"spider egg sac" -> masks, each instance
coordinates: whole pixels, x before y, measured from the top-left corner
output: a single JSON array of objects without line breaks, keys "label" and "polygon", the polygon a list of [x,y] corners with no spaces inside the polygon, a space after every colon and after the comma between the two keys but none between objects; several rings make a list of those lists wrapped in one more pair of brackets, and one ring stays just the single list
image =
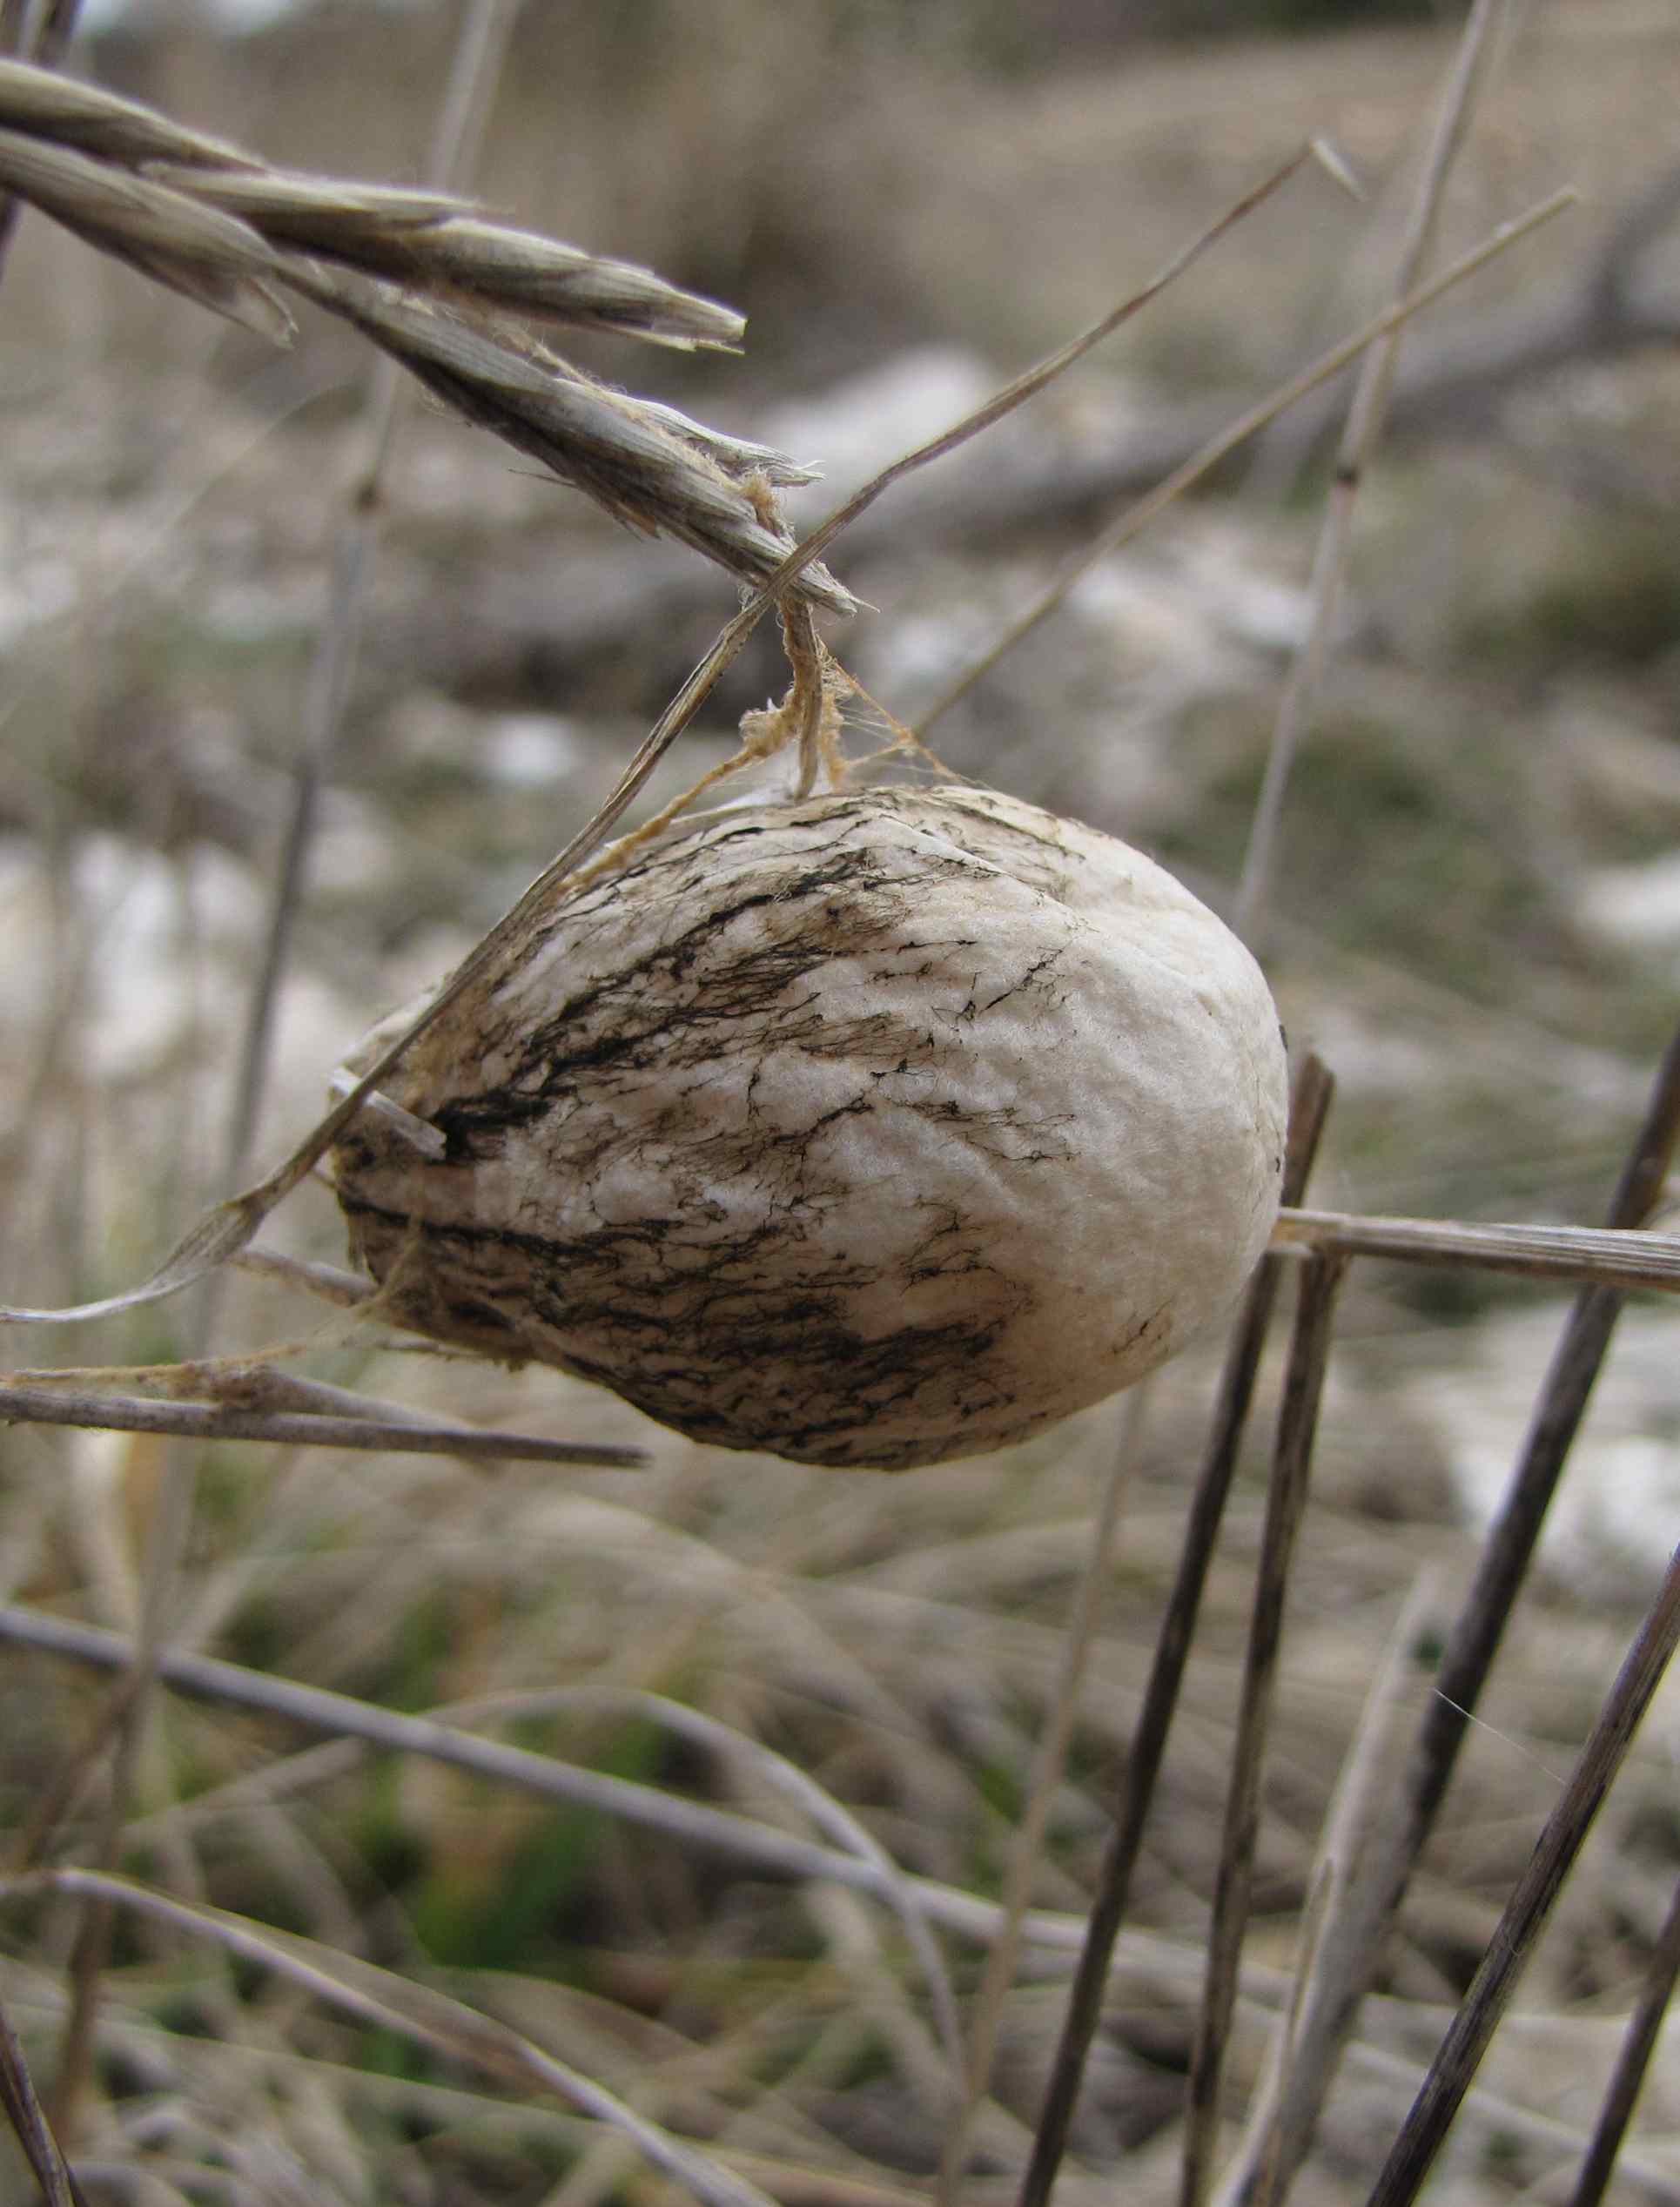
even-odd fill
[{"label": "spider egg sac", "polygon": [[434,1158],[371,1110],[353,1122],[333,1159],[353,1253],[386,1290],[384,1309],[401,1325],[510,1361],[534,1359],[588,1376],[696,1440],[827,1465],[898,1470],[1000,1448],[1138,1380],[1230,1311],[1267,1240],[1278,1208],[1287,1098],[1276,1008],[1254,960],[1222,923],[1160,867],[1119,841],[990,791],[935,787],[868,789],[699,815],[546,907],[410,1048],[385,1091],[445,1138]]}]

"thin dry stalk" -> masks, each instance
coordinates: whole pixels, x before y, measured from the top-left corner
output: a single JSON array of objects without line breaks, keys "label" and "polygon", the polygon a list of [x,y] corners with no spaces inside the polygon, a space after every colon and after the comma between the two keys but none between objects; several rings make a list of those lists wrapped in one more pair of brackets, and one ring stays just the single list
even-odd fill
[{"label": "thin dry stalk", "polygon": [[[1473,1585],[1460,1612],[1395,1797],[1375,1824],[1326,1935],[1323,1961],[1297,2039],[1296,2060],[1278,2124],[1280,2178],[1285,2188],[1309,2150],[1318,2117],[1393,1921],[1450,1782],[1458,1753],[1518,1597],[1548,1509],[1608,1349],[1623,1299],[1615,1289],[1594,1285],[1580,1292],[1544,1383],[1532,1423],[1502,1510],[1485,1543]],[[1676,1036],[1660,1068],[1645,1120],[1630,1154],[1609,1211],[1613,1229],[1635,1231],[1658,1201],[1680,1130],[1680,1035]]]},{"label": "thin dry stalk", "polygon": [[[1252,943],[1267,887],[1289,776],[1320,683],[1348,555],[1355,498],[1381,431],[1403,331],[1396,328],[1365,353],[1339,449],[1309,582],[1308,629],[1294,658],[1280,703],[1248,838],[1233,918],[1234,930]],[[1441,100],[1432,144],[1402,246],[1393,289],[1398,299],[1418,281],[1433,239],[1446,184],[1461,146],[1484,73],[1482,64],[1493,28],[1505,10],[1506,0],[1474,0]]]},{"label": "thin dry stalk", "polygon": [[1274,2039],[1267,2071],[1254,2096],[1241,2149],[1233,2167],[1222,2178],[1218,2197],[1220,2207],[1232,2207],[1245,2196],[1257,2207],[1274,2207],[1280,2198],[1278,2123],[1294,2060],[1295,2038],[1309,1988],[1317,1977],[1323,1936],[1349,1864],[1355,1860],[1381,1798],[1405,1694],[1415,1673],[1418,1638],[1439,1604],[1436,1573],[1420,1572],[1398,1618],[1367,1696],[1324,1820],[1311,1884],[1321,1907],[1309,1954],[1304,1955],[1297,2000]]},{"label": "thin dry stalk", "polygon": [[132,1699],[146,1683],[131,1667],[102,1699],[92,1721],[71,1751],[62,1757],[46,1788],[35,1801],[11,1850],[9,1867],[16,1870],[33,1867],[45,1859],[59,1830],[81,1801],[100,1767],[108,1746],[117,1737]]},{"label": "thin dry stalk", "polygon": [[1600,2111],[1591,2143],[1569,2207],[1597,2207],[1609,2184],[1680,1974],[1680,1884],[1677,1881],[1666,1917],[1650,1956],[1638,2000],[1630,2021]]},{"label": "thin dry stalk", "polygon": [[[59,2048],[57,2069],[50,2088],[48,2107],[50,2124],[74,2147],[91,2062],[101,1981],[109,1953],[112,1925],[112,1912],[104,1897],[95,1895],[82,1914],[68,1964],[71,2002]],[[128,1743],[138,1735],[126,1721],[134,1706],[130,1700],[114,1728],[111,1794],[128,1792],[132,1776],[132,1753]],[[102,1833],[101,1857],[114,1851],[104,1845]],[[109,1801],[104,1822],[110,1829]]]},{"label": "thin dry stalk", "polygon": [[[1182,1680],[1247,1420],[1280,1274],[1278,1258],[1267,1255],[1249,1289],[1221,1376],[1213,1427],[1192,1503],[1175,1581],[1159,1630],[1138,1723],[1130,1747],[1115,1829],[1106,1848],[1029,2163],[1019,2195],[1019,2207],[1045,2207],[1061,2163],[1090,2047],[1100,2019],[1103,1998]],[[1310,1054],[1296,1074],[1292,1100],[1283,1192],[1293,1201],[1304,1193],[1332,1097],[1334,1082],[1321,1061]]]},{"label": "thin dry stalk", "polygon": [[1448,1269],[1486,1270],[1534,1279],[1579,1282],[1620,1291],[1643,1289],[1672,1293],[1680,1289],[1680,1238],[1631,1228],[1596,1229],[1417,1220],[1287,1208],[1280,1214],[1270,1244],[1274,1251],[1372,1255]]},{"label": "thin dry stalk", "polygon": [[[167,1399],[252,1410],[294,1411],[474,1436],[480,1431],[463,1420],[435,1416],[326,1383],[299,1377],[273,1369],[267,1359],[276,1352],[268,1350],[258,1361],[240,1356],[168,1366],[107,1368],[89,1375],[105,1382],[118,1376]],[[74,1375],[62,1369],[16,1374],[17,1380],[59,1386]]]},{"label": "thin dry stalk", "polygon": [[1680,1638],[1680,1549],[1671,1557],[1663,1586],[1636,1637],[1562,1794],[1549,1816],[1529,1865],[1509,1896],[1495,1933],[1370,2197],[1369,2207],[1408,2207],[1423,2182],[1585,1838]]},{"label": "thin dry stalk", "polygon": [[[166,1642],[181,1558],[185,1552],[194,1490],[192,1457],[178,1445],[166,1461],[157,1508],[148,1526],[142,1608],[131,1675],[118,1682],[111,1698],[114,1743],[108,1787],[98,1822],[95,1859],[102,1867],[114,1866],[148,1726],[160,1652]],[[66,2140],[74,2143],[92,2064],[104,1972],[107,1962],[114,1920],[111,1902],[96,1894],[82,1914],[70,1963],[71,1997],[50,2103],[54,2124]],[[73,1758],[79,1784],[91,1768],[91,1748]],[[106,1726],[104,1711],[95,1716],[91,1739],[101,1741]]]},{"label": "thin dry stalk", "polygon": [[86,2207],[85,2197],[76,2177],[65,2162],[37,2097],[21,2045],[3,2009],[0,2008],[0,2101],[48,2207]]},{"label": "thin dry stalk", "polygon": [[1289,179],[1314,152],[1310,143],[1236,202],[1167,264],[1156,276],[1080,334],[1011,382],[954,427],[924,443],[880,473],[819,525],[800,548],[819,553],[899,481],[965,444],[1037,394],[1137,313],[1186,271],[1201,255]]},{"label": "thin dry stalk", "polygon": [[913,724],[920,737],[1061,604],[1079,580],[1102,559],[1133,537],[1239,447],[1305,396],[1340,373],[1368,347],[1391,333],[1482,266],[1576,202],[1576,192],[1563,189],[1536,205],[1522,217],[1494,231],[1482,244],[1320,356],[1307,368],[1211,439],[1146,496],[1133,503],[1070,560],[1063,563],[1038,598]]},{"label": "thin dry stalk", "polygon": [[[225,1141],[222,1184],[238,1186],[245,1176],[260,1102],[267,1086],[274,1017],[281,979],[286,971],[322,791],[338,743],[360,654],[363,623],[383,517],[385,472],[396,434],[403,387],[392,359],[383,353],[375,358],[364,399],[362,435],[366,455],[335,542],[326,606],[308,678],[292,803],[272,884],[263,955],[248,1006],[233,1107]],[[520,0],[480,0],[464,20],[427,167],[427,184],[442,192],[457,188],[470,172]]]},{"label": "thin dry stalk", "polygon": [[[37,64],[49,69],[56,67],[71,43],[79,17],[81,0],[39,0],[32,10],[26,0],[14,5],[8,0],[5,34],[0,37],[0,50],[8,54],[25,54]],[[24,23],[32,14],[33,21],[25,36]]]},{"label": "thin dry stalk", "polygon": [[1189,2076],[1180,2192],[1181,2207],[1203,2207],[1217,2140],[1224,2056],[1236,2002],[1242,1945],[1247,1934],[1260,1811],[1260,1786],[1271,1708],[1275,1699],[1289,1571],[1304,1509],[1336,1302],[1348,1260],[1315,1256],[1300,1282],[1269,1488],[1208,1943],[1206,1985]]},{"label": "thin dry stalk", "polygon": [[[363,609],[371,577],[380,494],[375,465],[366,476],[366,507],[357,499],[333,548],[326,605],[306,684],[301,748],[296,764],[292,801],[272,877],[262,955],[247,1008],[233,1104],[225,1140],[223,1185],[239,1183],[248,1168],[252,1142],[270,1070],[273,1025],[280,986],[286,968],[324,784],[349,694],[359,651]],[[373,439],[382,440],[379,414],[392,412],[398,386],[393,373],[380,372],[374,376],[366,410]]]},{"label": "thin dry stalk", "polygon": [[[1317,1958],[1328,1914],[1336,1874],[1334,1858],[1320,1853],[1307,1882],[1307,1894],[1296,1936],[1296,1969],[1289,2003],[1279,2016],[1267,2044],[1266,2062],[1256,2099],[1263,2099],[1272,2081],[1284,2073]],[[1261,2160],[1262,2183],[1269,2175],[1269,2163]]]},{"label": "thin dry stalk", "polygon": [[1029,1893],[1063,1773],[1111,1558],[1121,1501],[1138,1456],[1148,1393],[1146,1381],[1126,1398],[1114,1457],[1099,1497],[1089,1552],[1070,1613],[1049,1721],[1035,1753],[1025,1808],[1011,1847],[1003,1892],[1004,1929],[991,1947],[976,2001],[961,2104],[944,2141],[938,2181],[941,2207],[953,2207],[965,2164],[974,2122],[990,2086],[1005,1999],[1018,1964]]},{"label": "thin dry stalk", "polygon": [[361,1451],[454,1456],[474,1461],[527,1461],[625,1470],[646,1468],[647,1452],[631,1446],[565,1443],[538,1436],[500,1433],[445,1422],[413,1423],[408,1417],[384,1418],[291,1411],[244,1410],[225,1404],[158,1401],[146,1397],[91,1395],[0,1383],[0,1423],[24,1423],[171,1435],[202,1441],[256,1441],[286,1446],[312,1445]]},{"label": "thin dry stalk", "polygon": [[234,1268],[288,1286],[300,1293],[339,1308],[353,1310],[369,1302],[379,1291],[373,1282],[343,1268],[295,1258],[283,1253],[253,1246],[239,1251],[230,1261]]}]

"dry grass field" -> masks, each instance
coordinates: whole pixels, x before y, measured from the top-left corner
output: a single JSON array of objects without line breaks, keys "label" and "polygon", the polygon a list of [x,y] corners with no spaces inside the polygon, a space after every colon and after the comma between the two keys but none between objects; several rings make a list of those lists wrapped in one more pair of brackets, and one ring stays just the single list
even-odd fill
[{"label": "dry grass field", "polygon": [[[896,1477],[833,1474],[699,1448],[557,1372],[448,1355],[299,1293],[294,1277],[232,1272],[174,1298],[70,1327],[8,1327],[14,1372],[96,1367],[126,1397],[170,1390],[256,1413],[390,1407],[552,1441],[645,1452],[641,1469],[0,1423],[0,2003],[92,2200],[581,2207],[696,2197],[886,2207],[936,2197],[1012,1891],[1029,1909],[994,2018],[996,2058],[948,2197],[1015,2198],[1055,2060],[1215,1412],[1224,1343],[1005,1455]],[[301,308],[286,350],[25,213],[0,280],[0,1299],[54,1308],[139,1282],[193,1221],[301,1140],[369,1021],[435,981],[588,818],[677,686],[738,607],[734,581],[693,548],[621,529],[534,460],[433,405],[405,402],[373,526],[353,495],[368,466],[370,347],[341,316]],[[867,690],[912,724],[1132,497],[1389,298],[1457,20],[1156,42],[1092,29],[1096,11],[730,1],[500,11],[508,34],[470,188],[507,221],[656,269],[748,317],[740,358],[584,336],[589,372],[824,470],[788,495],[806,525],[1139,286],[1310,134],[1334,142],[1364,189],[1306,168],[1139,316],[1022,411],[890,493],[825,555],[864,609],[823,632]],[[1333,643],[1253,929],[1298,1060],[1316,1051],[1336,1077],[1309,1201],[1328,1210],[1467,1221],[1603,1225],[1672,1033],[1680,970],[1680,31],[1659,0],[1535,0],[1502,14],[1440,224],[1441,264],[1561,185],[1581,201],[1418,319],[1356,502]],[[1329,1914],[1379,1851],[1413,1743],[1570,1308],[1567,1285],[1358,1257],[1342,1283],[1290,1573],[1211,2197],[1253,2197],[1246,2125]],[[1058,607],[927,732],[953,771],[1124,835],[1233,911],[1280,695],[1307,634],[1339,418],[1308,401],[1224,462]],[[1648,1606],[1680,1525],[1680,1358],[1666,1295],[1633,1296],[1291,2197],[1306,2207],[1370,2195]],[[1055,2197],[1176,2198],[1297,1283],[1284,1268]],[[1461,2108],[1425,2196],[1454,2207],[1585,2198],[1577,2187],[1630,2013],[1668,1957],[1680,1873],[1680,1703],[1659,1692]],[[427,158],[463,20],[497,10],[342,4],[218,35],[189,10],[72,48],[76,72],[287,167],[413,185]],[[232,1127],[298,774],[342,690],[326,772],[296,847],[301,879],[247,1141]],[[643,816],[721,761],[784,676],[766,622],[639,802]],[[1680,2042],[1660,2037],[1609,2193],[1680,2202]],[[330,1189],[307,1179],[264,1226],[292,1261],[344,1262]],[[163,1682],[131,1724],[112,1700],[137,1638],[163,1651]],[[0,2137],[0,2202],[38,2196]]]}]

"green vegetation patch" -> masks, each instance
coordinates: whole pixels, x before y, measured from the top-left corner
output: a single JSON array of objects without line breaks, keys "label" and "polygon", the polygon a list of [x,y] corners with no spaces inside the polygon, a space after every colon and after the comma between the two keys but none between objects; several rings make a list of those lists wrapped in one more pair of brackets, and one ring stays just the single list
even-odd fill
[{"label": "green vegetation patch", "polygon": [[1509,668],[1578,668],[1583,661],[1643,669],[1680,646],[1680,540],[1672,528],[1650,518],[1571,510],[1567,526],[1545,535],[1537,559],[1532,539],[1525,555],[1503,570],[1487,597],[1468,609],[1457,630],[1457,650],[1466,660]]}]

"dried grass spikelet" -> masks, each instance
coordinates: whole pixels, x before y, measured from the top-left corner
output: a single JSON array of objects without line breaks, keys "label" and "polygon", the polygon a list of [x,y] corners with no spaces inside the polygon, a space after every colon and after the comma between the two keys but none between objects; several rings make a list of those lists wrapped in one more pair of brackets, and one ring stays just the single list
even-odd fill
[{"label": "dried grass spikelet", "polygon": [[622,871],[560,898],[414,1045],[389,1093],[446,1138],[442,1157],[428,1158],[386,1119],[364,1112],[336,1154],[336,1181],[355,1254],[386,1286],[386,1309],[423,1334],[584,1374],[695,1439],[831,1465],[903,1469],[1001,1447],[1137,1380],[1228,1311],[1267,1241],[1278,1205],[1286,1108],[1284,1053],[1270,992],[1246,949],[1171,876],[1124,844],[995,792],[944,787],[870,789],[705,815],[633,854]]}]

